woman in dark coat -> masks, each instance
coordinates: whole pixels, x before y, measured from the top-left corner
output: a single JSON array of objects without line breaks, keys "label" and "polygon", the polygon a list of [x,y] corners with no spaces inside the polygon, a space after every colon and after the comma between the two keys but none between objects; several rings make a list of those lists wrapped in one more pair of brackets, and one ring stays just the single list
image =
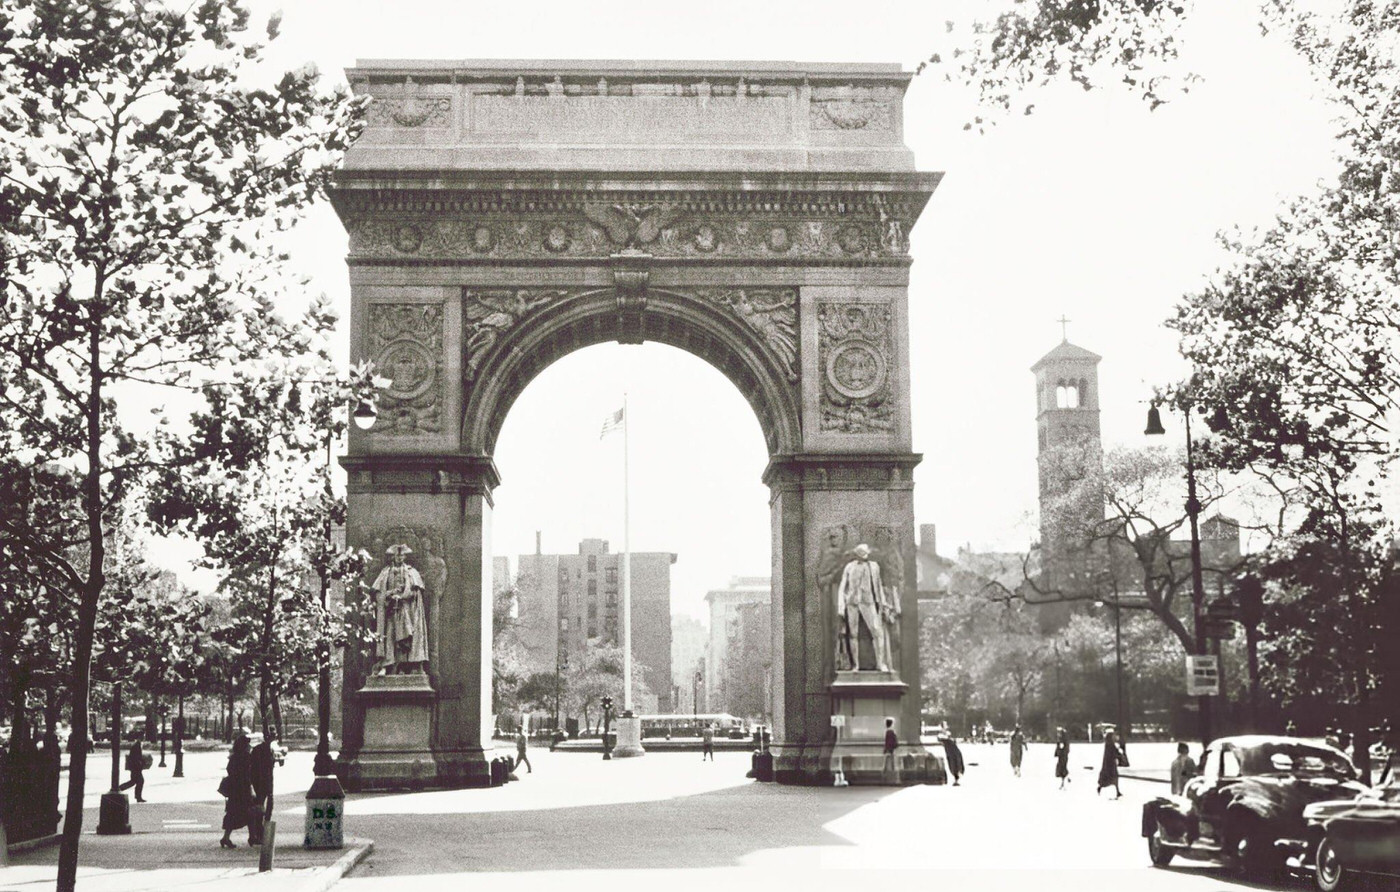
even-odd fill
[{"label": "woman in dark coat", "polygon": [[1071,780],[1068,767],[1070,747],[1065,728],[1057,728],[1057,739],[1054,754],[1056,761],[1055,774],[1060,780],[1060,790],[1064,789],[1065,784]]},{"label": "woman in dark coat", "polygon": [[1112,786],[1115,790],[1116,798],[1121,798],[1118,769],[1120,765],[1125,766],[1129,763],[1118,742],[1114,731],[1109,730],[1105,732],[1103,754],[1097,792],[1101,792],[1104,787]]},{"label": "woman in dark coat", "polygon": [[226,777],[219,790],[226,796],[225,810],[222,824],[224,832],[220,845],[226,848],[235,848],[231,839],[231,831],[248,826],[252,845],[254,836],[251,820],[254,809],[254,797],[252,784],[249,740],[246,735],[241,734],[236,737],[228,762]]}]

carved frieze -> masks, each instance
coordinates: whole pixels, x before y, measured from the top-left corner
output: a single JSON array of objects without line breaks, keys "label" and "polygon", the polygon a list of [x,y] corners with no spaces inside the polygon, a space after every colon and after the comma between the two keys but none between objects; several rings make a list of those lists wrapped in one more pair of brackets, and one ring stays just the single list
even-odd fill
[{"label": "carved frieze", "polygon": [[818,361],[821,375],[820,426],[823,432],[858,433],[878,433],[894,430],[893,370],[895,365],[892,309],[889,304],[870,302],[821,303],[818,308]]},{"label": "carved frieze", "polygon": [[701,289],[696,292],[701,299],[728,308],[762,339],[779,363],[789,381],[795,383],[798,379],[797,289],[789,288],[753,288],[749,289]]},{"label": "carved frieze", "polygon": [[437,433],[443,429],[444,374],[443,369],[443,307],[441,303],[415,304],[370,304],[367,353],[373,358],[377,372],[391,382],[379,395],[379,419],[374,428],[375,436],[408,436]]},{"label": "carved frieze", "polygon": [[890,131],[894,126],[898,96],[888,88],[813,87],[810,108],[810,125],[813,130],[865,131]]},{"label": "carved frieze", "polygon": [[842,208],[825,215],[746,214],[744,209],[722,213],[663,202],[595,202],[558,203],[544,212],[500,209],[454,216],[428,213],[408,219],[387,219],[364,215],[348,224],[352,258],[413,261],[578,258],[602,258],[627,250],[642,250],[658,258],[824,261],[858,264],[908,256],[903,209],[878,203],[862,209]]},{"label": "carved frieze", "polygon": [[463,315],[466,346],[465,379],[470,380],[476,376],[483,358],[495,345],[502,334],[544,306],[567,297],[567,291],[535,289],[493,289],[489,290],[468,290],[463,292]]}]

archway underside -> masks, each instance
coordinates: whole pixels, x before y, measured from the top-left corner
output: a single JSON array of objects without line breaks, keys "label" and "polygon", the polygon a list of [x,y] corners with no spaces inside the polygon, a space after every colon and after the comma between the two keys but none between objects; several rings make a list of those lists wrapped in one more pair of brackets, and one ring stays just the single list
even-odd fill
[{"label": "archway underside", "polygon": [[[595,289],[567,297],[550,307],[548,314],[513,337],[504,338],[485,356],[465,406],[462,441],[468,451],[491,456],[507,412],[532,379],[555,361],[581,348],[608,342],[638,343],[652,341],[682,349],[710,363],[740,390],[756,414],[770,455],[799,451],[801,442],[801,413],[796,381],[795,289],[763,289],[785,301],[762,321],[771,342],[763,341],[763,329],[748,329],[702,298],[674,291],[648,290],[641,306],[631,305],[616,289]],[[784,369],[784,355],[795,357]]]}]

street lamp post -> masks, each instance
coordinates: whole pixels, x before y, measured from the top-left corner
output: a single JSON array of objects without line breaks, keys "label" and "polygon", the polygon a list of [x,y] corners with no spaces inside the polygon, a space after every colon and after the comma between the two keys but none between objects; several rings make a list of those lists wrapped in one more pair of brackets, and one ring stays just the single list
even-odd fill
[{"label": "street lamp post", "polygon": [[692,701],[693,707],[693,713],[697,715],[703,712],[700,706],[699,699],[699,687],[702,680],[702,672],[696,671],[693,682],[693,697]]},{"label": "street lamp post", "polygon": [[[1201,508],[1197,495],[1190,419],[1191,410],[1189,404],[1183,412],[1185,423],[1186,458],[1185,466],[1188,495],[1185,507],[1189,519],[1191,564],[1194,649],[1199,656],[1207,656],[1204,604],[1205,599],[1202,572],[1201,550],[1198,519]],[[1210,696],[1198,695],[1199,732],[1203,746],[1207,746],[1212,738]],[[1145,435],[1165,435],[1157,405],[1150,407]]]},{"label": "street lamp post", "polygon": [[166,762],[166,741],[168,706],[163,702],[158,705],[158,714],[160,722],[159,734],[160,736],[160,753],[158,767],[167,767]]},{"label": "street lamp post", "polygon": [[[330,755],[329,727],[331,706],[330,640],[323,634],[317,646],[318,676],[318,742],[312,770],[318,778],[334,776],[334,761]],[[353,422],[360,430],[368,430],[374,425],[377,415],[373,404],[367,400],[359,400],[352,414]],[[331,479],[334,435],[333,428],[328,424],[326,434],[325,490],[328,502],[333,498]],[[329,582],[328,568],[323,565],[319,568],[320,604],[323,618],[328,608]],[[333,547],[331,519],[328,511],[324,517],[323,534],[328,554]]]},{"label": "street lamp post", "polygon": [[603,738],[602,743],[604,760],[611,760],[612,757],[611,752],[609,731],[610,729],[611,713],[613,704],[612,698],[608,696],[604,696],[601,701],[603,713]]},{"label": "street lamp post", "polygon": [[184,777],[183,762],[183,740],[185,724],[184,709],[184,695],[180,694],[178,698],[177,717],[175,722],[174,749],[175,764],[172,776],[178,778]]}]

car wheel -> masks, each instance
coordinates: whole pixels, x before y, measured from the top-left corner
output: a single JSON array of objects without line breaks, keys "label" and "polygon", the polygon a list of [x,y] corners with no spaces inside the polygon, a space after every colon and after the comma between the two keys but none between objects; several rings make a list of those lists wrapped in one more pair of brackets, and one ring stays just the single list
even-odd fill
[{"label": "car wheel", "polygon": [[1162,842],[1160,825],[1156,825],[1152,833],[1148,838],[1148,851],[1152,864],[1157,867],[1167,867],[1174,857],[1175,851],[1172,847],[1166,845]]},{"label": "car wheel", "polygon": [[1323,892],[1337,892],[1349,885],[1350,872],[1345,869],[1330,839],[1325,837],[1319,842],[1314,861],[1314,879],[1316,887]]},{"label": "car wheel", "polygon": [[1261,821],[1251,813],[1236,819],[1235,825],[1229,837],[1232,841],[1226,850],[1232,855],[1237,869],[1244,877],[1258,879],[1267,877],[1276,870],[1278,863],[1274,855],[1271,837],[1265,832]]}]

